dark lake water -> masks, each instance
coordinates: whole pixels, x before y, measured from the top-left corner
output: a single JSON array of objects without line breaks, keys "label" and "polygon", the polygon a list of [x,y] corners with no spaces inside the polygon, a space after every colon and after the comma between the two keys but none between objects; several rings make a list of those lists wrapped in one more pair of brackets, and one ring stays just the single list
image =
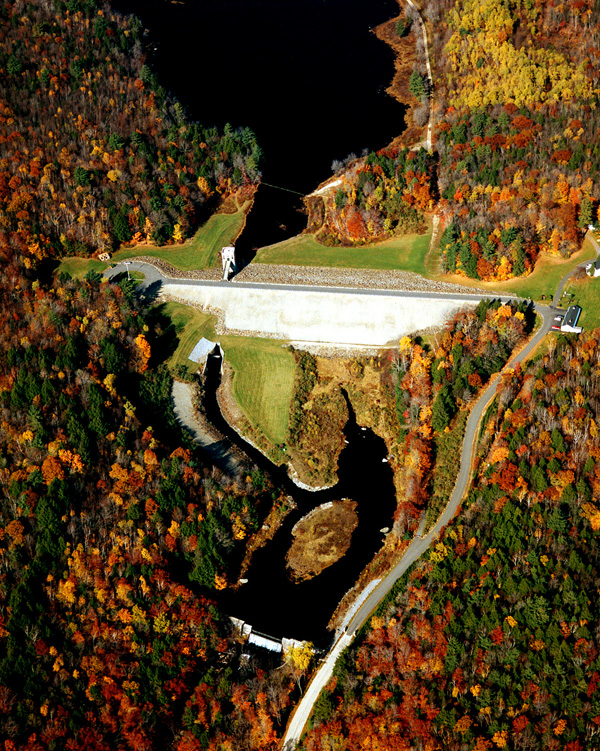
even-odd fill
[{"label": "dark lake water", "polygon": [[[370,29],[400,13],[396,0],[190,0],[174,3],[163,0],[113,0],[114,7],[123,12],[136,12],[150,32],[151,63],[166,88],[179,98],[190,116],[206,125],[249,126],[254,130],[266,157],[262,169],[264,182],[306,194],[331,175],[331,162],[353,153],[382,148],[404,129],[404,108],[384,92],[393,75],[393,53],[389,47],[377,39]],[[238,250],[250,258],[254,249],[297,234],[305,225],[300,196],[262,185]]]},{"label": "dark lake water", "polygon": [[[347,444],[339,458],[339,481],[334,487],[316,492],[300,489],[292,482],[283,468],[276,467],[259,452],[240,438],[224,421],[218,407],[215,394],[219,381],[220,360],[214,358],[210,365],[204,400],[207,416],[230,440],[241,448],[269,476],[274,484],[292,496],[298,508],[289,514],[271,542],[255,553],[247,577],[249,581],[237,590],[224,590],[218,594],[218,600],[226,613],[252,624],[254,629],[279,638],[285,637],[310,640],[324,648],[332,638],[326,626],[338,603],[354,583],[383,541],[382,527],[391,527],[396,504],[392,470],[387,462],[382,462],[388,452],[384,442],[370,430],[359,427],[349,404],[350,417],[344,431]],[[359,524],[352,537],[350,548],[343,558],[309,581],[295,583],[286,574],[285,557],[292,540],[291,530],[295,523],[309,511],[323,503],[345,498],[356,501]]]},{"label": "dark lake water", "polygon": [[[287,190],[261,185],[244,233],[237,244],[238,255],[249,261],[255,249],[297,234],[306,226],[300,194],[309,193],[331,175],[331,163],[353,153],[382,148],[404,129],[404,108],[384,92],[393,75],[393,53],[369,29],[399,14],[397,0],[187,0],[175,3],[164,0],[113,0],[113,6],[123,12],[136,12],[148,30],[149,61],[164,86],[180,100],[190,117],[208,126],[249,126],[254,130],[265,155],[262,169],[264,182]],[[298,504],[298,510],[289,516],[271,544],[257,552],[248,575],[249,582],[237,592],[223,591],[221,605],[229,614],[247,621],[256,629],[278,637],[306,638],[324,646],[330,637],[325,627],[337,604],[382,543],[381,527],[391,526],[395,500],[391,469],[382,460],[386,454],[384,442],[369,431],[361,431],[352,415],[346,429],[348,445],[340,457],[339,483],[335,488],[315,494],[297,489],[286,475],[220,423],[219,427],[246,451]],[[346,557],[309,582],[294,585],[285,574],[284,557],[291,540],[291,528],[302,515],[324,502],[347,497],[358,502],[359,525]],[[214,402],[213,417],[218,424],[221,420]]]}]

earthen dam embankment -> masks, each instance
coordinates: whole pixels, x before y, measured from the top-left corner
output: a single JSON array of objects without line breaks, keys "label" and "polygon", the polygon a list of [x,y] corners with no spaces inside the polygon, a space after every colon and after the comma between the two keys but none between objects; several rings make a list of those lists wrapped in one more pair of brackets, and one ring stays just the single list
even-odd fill
[{"label": "earthen dam embankment", "polygon": [[466,307],[474,307],[484,295],[437,294],[386,290],[365,290],[334,288],[318,288],[272,285],[202,283],[181,285],[166,282],[161,289],[165,296],[219,315],[219,332],[252,334],[301,342],[374,346],[384,346],[397,342],[402,336],[442,326],[460,310]]}]

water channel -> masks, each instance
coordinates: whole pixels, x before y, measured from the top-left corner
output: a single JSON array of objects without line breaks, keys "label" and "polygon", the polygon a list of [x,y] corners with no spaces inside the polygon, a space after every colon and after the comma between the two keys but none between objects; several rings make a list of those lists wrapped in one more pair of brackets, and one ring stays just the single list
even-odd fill
[{"label": "water channel", "polygon": [[208,126],[247,126],[253,129],[264,153],[263,180],[245,230],[237,245],[238,255],[250,259],[256,249],[295,235],[305,227],[301,196],[310,192],[331,175],[332,160],[343,160],[348,154],[382,148],[404,129],[404,107],[384,93],[394,74],[393,51],[373,34],[370,29],[400,13],[397,0],[186,0],[113,0],[114,7],[122,12],[135,12],[150,32],[147,47],[150,62],[164,86],[180,100],[190,117]]},{"label": "water channel", "polygon": [[[382,527],[391,527],[396,504],[392,470],[385,460],[387,453],[385,442],[371,431],[358,425],[352,407],[348,403],[349,417],[344,433],[347,444],[340,456],[338,473],[339,481],[333,488],[312,492],[298,488],[288,476],[284,468],[277,467],[235,433],[222,418],[216,399],[216,391],[220,378],[220,359],[212,358],[209,366],[204,398],[207,417],[230,441],[242,449],[271,479],[274,484],[294,499],[298,508],[289,514],[271,542],[255,553],[247,577],[249,581],[237,590],[222,590],[217,598],[226,612],[251,624],[255,629],[279,638],[284,637],[310,640],[320,646],[326,646],[331,637],[326,626],[337,604],[354,583],[383,541]],[[291,543],[291,530],[295,523],[312,509],[326,502],[347,498],[357,502],[359,524],[353,534],[350,548],[343,558],[309,581],[295,583],[286,575],[285,556]]]}]

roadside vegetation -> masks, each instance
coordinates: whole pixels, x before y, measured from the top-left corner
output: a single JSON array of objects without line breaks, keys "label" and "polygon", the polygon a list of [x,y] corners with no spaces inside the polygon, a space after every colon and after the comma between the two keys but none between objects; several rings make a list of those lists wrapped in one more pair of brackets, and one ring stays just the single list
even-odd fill
[{"label": "roadside vegetation", "polygon": [[468,418],[467,410],[458,413],[451,426],[446,430],[437,434],[435,440],[434,453],[436,458],[431,483],[431,494],[427,506],[424,534],[426,534],[436,522],[449,500],[455,485],[460,466],[460,458],[466,423]]},{"label": "roadside vegetation", "polygon": [[110,264],[95,259],[76,257],[64,257],[61,261],[57,269],[57,274],[66,274],[75,279],[82,280],[90,272],[95,272],[100,274],[108,268]]},{"label": "roadside vegetation", "polygon": [[392,595],[338,661],[332,680],[317,702],[310,727],[301,744],[303,751],[367,746],[407,750],[420,742],[452,751],[467,748],[479,751],[508,748],[553,748],[580,751],[594,746],[600,720],[599,685],[598,600],[590,596],[599,566],[600,511],[597,506],[600,404],[597,397],[598,345],[593,333],[579,338],[560,338],[549,354],[506,377],[501,384],[480,443],[483,454],[465,512],[447,527],[429,553],[409,570]]},{"label": "roadside vegetation", "polygon": [[517,279],[512,279],[502,282],[484,282],[472,280],[459,276],[448,276],[443,278],[479,289],[493,291],[499,294],[513,294],[526,299],[531,299],[537,302],[546,303],[552,300],[559,283],[564,276],[578,265],[595,258],[596,254],[595,248],[589,239],[585,238],[582,245],[581,249],[568,259],[564,259],[546,254],[541,255],[538,259],[534,270],[530,275]]},{"label": "roadside vegetation", "polygon": [[142,244],[131,247],[123,247],[113,255],[111,260],[115,262],[137,256],[146,256],[162,260],[183,271],[198,269],[217,268],[221,267],[220,252],[222,247],[234,244],[244,225],[246,215],[251,203],[251,199],[238,195],[230,198],[228,202],[231,212],[221,211],[210,216],[206,222],[200,226],[192,238],[180,245],[169,245],[160,248],[152,244]]}]

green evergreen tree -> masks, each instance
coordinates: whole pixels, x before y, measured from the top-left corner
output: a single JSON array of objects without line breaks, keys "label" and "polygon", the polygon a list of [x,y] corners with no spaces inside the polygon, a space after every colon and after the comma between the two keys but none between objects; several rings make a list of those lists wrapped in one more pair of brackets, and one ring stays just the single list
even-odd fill
[{"label": "green evergreen tree", "polygon": [[525,262],[526,256],[524,242],[519,234],[513,242],[513,274],[516,276],[520,276],[525,273]]},{"label": "green evergreen tree", "polygon": [[409,90],[415,97],[419,99],[423,97],[426,92],[424,79],[416,69],[414,69],[409,80]]},{"label": "green evergreen tree", "polygon": [[587,228],[587,226],[593,223],[593,204],[590,198],[586,196],[582,200],[580,205],[578,221],[578,226],[583,229]]}]

